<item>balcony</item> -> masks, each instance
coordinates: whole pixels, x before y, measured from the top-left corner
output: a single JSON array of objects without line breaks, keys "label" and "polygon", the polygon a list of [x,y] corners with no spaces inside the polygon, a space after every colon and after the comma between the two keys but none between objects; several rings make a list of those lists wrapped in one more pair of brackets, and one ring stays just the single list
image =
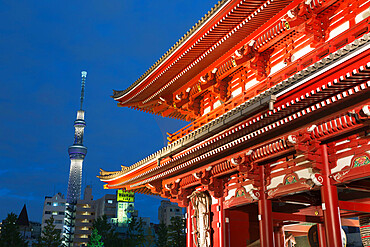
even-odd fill
[{"label": "balcony", "polygon": [[89,241],[89,237],[88,239],[87,235],[81,235],[79,236],[75,236],[73,240],[73,246],[81,246],[83,243],[86,247]]},{"label": "balcony", "polygon": [[92,213],[90,212],[95,212],[94,208],[82,207],[77,207],[76,212],[77,210],[77,213],[83,212],[87,212]]},{"label": "balcony", "polygon": [[92,227],[93,226],[93,222],[86,222],[80,221],[76,221],[76,226],[81,227]]},{"label": "balcony", "polygon": [[94,220],[95,218],[95,216],[94,215],[90,215],[76,214],[76,220],[81,220],[85,219],[90,220]]},{"label": "balcony", "polygon": [[81,229],[77,229],[79,228],[75,229],[75,234],[82,235],[90,235],[92,231],[93,230],[83,230],[80,228]]}]

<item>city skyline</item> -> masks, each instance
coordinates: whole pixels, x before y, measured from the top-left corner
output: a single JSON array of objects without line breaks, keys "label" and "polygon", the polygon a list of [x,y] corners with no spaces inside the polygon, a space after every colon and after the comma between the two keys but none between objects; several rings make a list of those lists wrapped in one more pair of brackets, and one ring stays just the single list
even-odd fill
[{"label": "city skyline", "polygon": [[[125,108],[119,108],[110,96],[113,89],[119,90],[127,87],[149,68],[153,62],[153,58],[157,59],[189,29],[214,5],[215,1],[179,1],[175,3],[161,2],[112,1],[108,3],[77,1],[72,4],[55,2],[20,1],[20,2],[0,2],[1,22],[0,30],[4,37],[0,42],[2,50],[0,71],[2,76],[3,93],[0,97],[1,127],[0,170],[1,182],[0,197],[3,202],[0,208],[1,219],[11,212],[18,214],[26,202],[30,220],[41,221],[44,196],[52,196],[58,192],[67,195],[69,160],[67,149],[73,140],[73,122],[79,105],[80,83],[79,75],[81,70],[87,70],[89,75],[86,91],[85,109],[87,126],[84,143],[90,151],[84,162],[82,189],[89,183],[93,188],[94,198],[99,198],[104,194],[113,194],[113,190],[103,190],[103,184],[96,177],[100,168],[115,170],[122,165],[130,165],[163,147],[164,143],[163,133],[178,130],[186,122],[171,121]],[[162,198],[137,195],[136,204],[140,216],[149,216],[154,222],[158,221],[156,212]],[[148,208],[144,207],[149,203],[154,206]]]}]

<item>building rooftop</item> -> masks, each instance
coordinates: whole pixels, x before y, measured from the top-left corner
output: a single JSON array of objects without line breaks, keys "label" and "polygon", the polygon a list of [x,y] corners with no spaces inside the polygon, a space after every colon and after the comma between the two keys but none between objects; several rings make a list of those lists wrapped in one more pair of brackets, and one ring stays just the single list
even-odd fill
[{"label": "building rooftop", "polygon": [[16,222],[19,226],[29,226],[30,224],[28,217],[27,208],[26,210],[26,206],[25,203],[22,209]]}]

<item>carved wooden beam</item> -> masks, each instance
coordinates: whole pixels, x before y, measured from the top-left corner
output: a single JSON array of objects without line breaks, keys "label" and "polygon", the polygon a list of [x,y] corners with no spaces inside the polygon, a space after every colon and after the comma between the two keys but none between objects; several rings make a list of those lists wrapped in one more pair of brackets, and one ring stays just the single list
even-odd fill
[{"label": "carved wooden beam", "polygon": [[162,190],[162,182],[159,180],[155,180],[157,181],[153,181],[147,184],[147,188],[150,189],[153,194],[161,194]]},{"label": "carved wooden beam", "polygon": [[208,184],[206,187],[207,189],[213,197],[218,198],[224,197],[223,196],[224,186],[225,182],[224,179],[214,178],[212,177],[210,180],[209,186]]},{"label": "carved wooden beam", "polygon": [[267,77],[270,73],[271,69],[271,63],[270,59],[272,52],[273,54],[274,49],[268,49],[261,53],[256,53],[254,57],[250,62],[250,68],[255,71],[257,81],[261,81]]},{"label": "carved wooden beam", "polygon": [[189,102],[185,104],[184,104],[182,108],[187,111],[193,113],[195,117],[199,117],[200,116],[201,106],[200,108],[202,98],[200,96],[196,98],[194,98],[190,97]]},{"label": "carved wooden beam", "polygon": [[173,200],[181,207],[187,207],[189,204],[190,199],[188,197],[191,195],[192,191],[193,190],[180,188],[176,199]]}]

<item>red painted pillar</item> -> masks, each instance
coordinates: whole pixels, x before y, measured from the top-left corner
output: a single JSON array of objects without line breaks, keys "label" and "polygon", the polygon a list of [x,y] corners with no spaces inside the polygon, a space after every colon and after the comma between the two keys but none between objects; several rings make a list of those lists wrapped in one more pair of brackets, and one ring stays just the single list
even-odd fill
[{"label": "red painted pillar", "polygon": [[191,219],[192,213],[192,207],[190,201],[189,204],[187,207],[187,211],[186,226],[187,231],[186,234],[186,246],[189,247],[193,247],[193,243],[192,226],[192,217]]},{"label": "red painted pillar", "polygon": [[284,234],[283,225],[277,224],[279,225],[274,226],[274,247],[285,247],[285,238]]},{"label": "red painted pillar", "polygon": [[267,199],[267,193],[266,183],[265,170],[264,166],[260,166],[259,173],[260,171],[261,188],[260,193],[260,197],[258,203],[259,215],[258,217],[259,221],[260,235],[261,247],[273,247],[274,245],[273,237],[274,233],[273,231],[272,210],[272,206],[271,201]]},{"label": "red painted pillar", "polygon": [[323,224],[319,223],[321,224],[317,224],[318,238],[319,242],[319,246],[322,247],[326,247],[326,246],[325,229]]},{"label": "red painted pillar", "polygon": [[336,186],[332,186],[329,176],[331,172],[329,165],[327,149],[327,145],[322,143],[321,147],[321,151],[323,163],[322,176],[323,174],[323,186],[321,187],[322,207],[323,212],[324,216],[326,237],[327,246],[334,247],[342,247],[341,228],[341,223],[339,210],[337,190]]},{"label": "red painted pillar", "polygon": [[225,225],[224,236],[225,247],[231,247],[230,230],[230,211],[228,210],[224,210]]},{"label": "red painted pillar", "polygon": [[223,203],[224,199],[223,198],[219,198],[218,201],[218,214],[219,223],[218,221],[219,229],[218,227],[219,233],[219,247],[225,247],[225,216],[224,212]]}]

